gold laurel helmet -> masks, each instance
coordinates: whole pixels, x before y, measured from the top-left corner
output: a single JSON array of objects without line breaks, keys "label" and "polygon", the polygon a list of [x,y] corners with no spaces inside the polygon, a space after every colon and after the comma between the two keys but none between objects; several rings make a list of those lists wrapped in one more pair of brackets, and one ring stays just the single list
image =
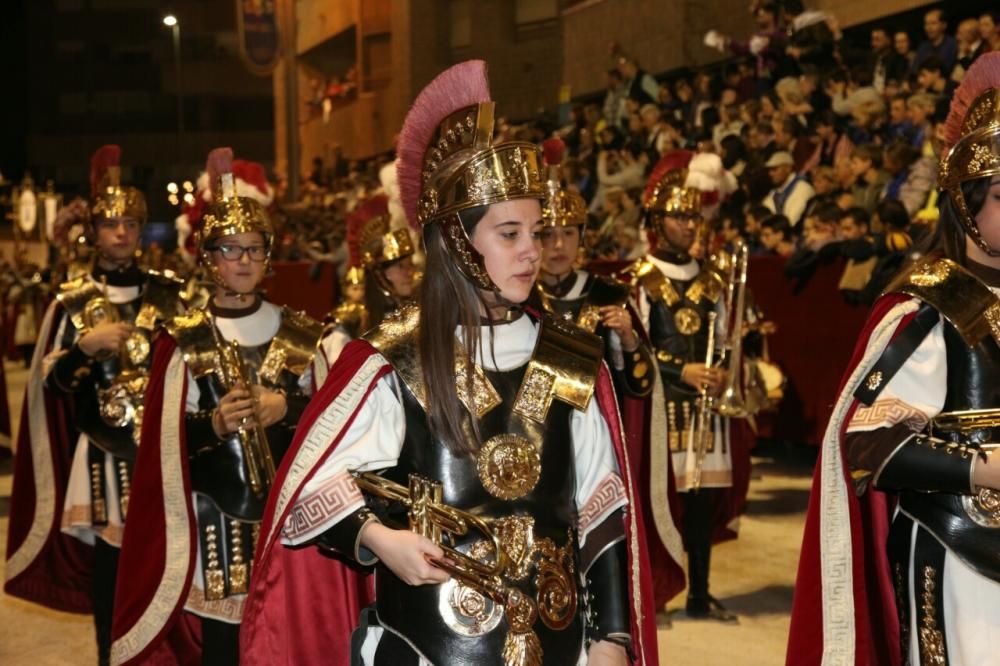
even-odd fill
[{"label": "gold laurel helmet", "polygon": [[120,185],[120,166],[110,166],[106,171],[101,180],[97,194],[91,210],[91,220],[95,225],[105,219],[133,218],[143,224],[147,221],[147,208],[144,196],[137,188]]},{"label": "gold laurel helmet", "polygon": [[252,198],[236,196],[235,180],[233,173],[225,173],[221,175],[219,188],[220,196],[211,204],[203,217],[203,225],[198,238],[198,247],[200,260],[217,283],[221,283],[221,277],[209,254],[211,250],[221,238],[243,233],[257,232],[262,234],[267,252],[265,267],[265,273],[270,272],[270,258],[274,241],[274,232],[268,215],[263,205]]},{"label": "gold laurel helmet", "polygon": [[938,180],[941,188],[946,190],[958,208],[960,220],[966,231],[979,246],[991,256],[1000,256],[1000,251],[990,246],[983,238],[960,186],[965,182],[1000,174],[1000,88],[991,88],[980,94],[968,108],[961,125],[961,137],[940,163]]},{"label": "gold laurel helmet", "polygon": [[554,181],[549,179],[547,196],[543,208],[543,226],[550,227],[581,226],[586,224],[587,216],[586,204],[582,196],[577,193],[561,187],[558,180]]},{"label": "gold laurel helmet", "polygon": [[366,269],[405,258],[414,255],[414,247],[408,231],[403,229],[390,230],[390,217],[386,215],[379,215],[365,222],[361,230],[359,242],[362,267]]}]

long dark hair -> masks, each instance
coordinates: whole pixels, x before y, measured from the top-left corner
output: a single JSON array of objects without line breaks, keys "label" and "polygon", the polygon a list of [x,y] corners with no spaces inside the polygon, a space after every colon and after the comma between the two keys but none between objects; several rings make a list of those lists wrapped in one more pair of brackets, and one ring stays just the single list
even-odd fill
[{"label": "long dark hair", "polygon": [[[939,202],[939,219],[934,230],[918,247],[918,253],[923,256],[933,253],[950,259],[963,266],[967,263],[965,235],[967,235],[958,206],[949,193],[942,192]],[[968,209],[973,218],[978,214],[984,204],[989,191],[992,177],[983,177],[962,183],[960,187]]]},{"label": "long dark hair", "polygon": [[[490,312],[481,292],[462,273],[444,245],[440,224],[425,224],[423,235],[426,258],[425,272],[420,295],[420,312],[418,346],[422,368],[429,426],[433,435],[444,443],[456,455],[475,454],[480,446],[478,425],[474,419],[469,419],[463,403],[459,401],[455,366],[456,356],[455,333],[458,326],[462,326],[461,353],[465,355],[466,367],[472,368],[481,340],[481,312]],[[459,216],[466,233],[470,235],[487,211],[488,205],[465,210]],[[473,399],[472,383],[473,373],[468,371],[463,394]]]}]

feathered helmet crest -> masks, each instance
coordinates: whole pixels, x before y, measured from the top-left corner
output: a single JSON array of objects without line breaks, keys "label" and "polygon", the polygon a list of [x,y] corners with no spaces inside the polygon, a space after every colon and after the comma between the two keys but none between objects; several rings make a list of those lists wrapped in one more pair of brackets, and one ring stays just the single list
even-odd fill
[{"label": "feathered helmet crest", "polygon": [[543,152],[545,163],[547,167],[546,198],[543,208],[543,221],[546,226],[583,226],[586,222],[586,203],[581,195],[562,186],[562,163],[566,145],[560,138],[552,138],[543,142]]},{"label": "feathered helmet crest", "polygon": [[993,52],[982,55],[973,63],[953,96],[949,114],[945,124],[945,156],[941,161],[938,180],[941,188],[946,190],[957,206],[963,226],[976,243],[991,256],[1000,256],[1000,250],[991,247],[982,237],[962,192],[961,184],[968,181],[1000,174],[1000,53]]},{"label": "feathered helmet crest", "polygon": [[263,236],[267,251],[266,270],[270,270],[270,258],[274,237],[273,229],[268,215],[264,207],[257,199],[238,195],[233,168],[233,152],[231,148],[217,148],[209,153],[206,168],[208,174],[211,198],[204,215],[197,242],[200,260],[208,269],[214,280],[221,285],[221,277],[209,255],[221,238],[243,233],[258,232]]},{"label": "feathered helmet crest", "polygon": [[390,230],[390,218],[388,206],[388,198],[384,195],[376,195],[361,204],[347,216],[347,241],[350,254],[350,265],[368,269],[413,255],[414,248],[407,229]]},{"label": "feathered helmet crest", "polygon": [[147,220],[147,208],[144,196],[137,188],[121,186],[121,148],[117,145],[110,144],[100,147],[92,156],[90,165],[91,209],[91,221],[96,225],[102,220],[110,220],[124,218],[131,218],[144,225]]},{"label": "feathered helmet crest", "polygon": [[467,278],[482,289],[497,290],[484,266],[482,257],[470,242],[458,216],[461,211],[512,199],[529,198],[544,200],[545,192],[541,172],[541,159],[537,146],[526,142],[493,143],[495,103],[491,102],[485,61],[474,60],[458,64],[444,71],[421,91],[407,115],[399,138],[397,171],[402,205],[413,228],[439,222],[448,251]]}]

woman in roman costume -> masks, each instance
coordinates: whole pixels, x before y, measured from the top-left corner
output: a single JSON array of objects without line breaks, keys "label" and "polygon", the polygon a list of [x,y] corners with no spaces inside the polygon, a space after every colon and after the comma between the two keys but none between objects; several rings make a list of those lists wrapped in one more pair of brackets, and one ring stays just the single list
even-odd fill
[{"label": "woman in roman costume", "polygon": [[[307,411],[290,458],[279,472],[280,490],[270,503],[257,567],[260,580],[251,593],[241,642],[247,664],[284,663],[293,654],[304,663],[344,626],[329,623],[330,606],[338,598],[312,543],[375,568],[376,603],[363,614],[355,638],[355,657],[361,664],[616,664],[657,662],[647,574],[638,562],[645,537],[632,505],[632,478],[600,338],[565,323],[521,308],[537,278],[544,189],[538,148],[523,142],[492,143],[494,103],[490,102],[485,63],[471,60],[444,71],[419,95],[407,117],[399,142],[399,178],[406,215],[421,229],[428,259],[419,304],[404,308],[343,351],[330,378]],[[405,529],[422,522],[421,506],[433,513],[457,511],[470,526],[450,541],[461,555],[441,548],[446,539]],[[304,605],[314,608],[315,626],[269,628]],[[415,510],[385,498],[384,487],[399,483]],[[456,569],[456,560],[480,572],[471,576]]]},{"label": "woman in roman costume", "polygon": [[939,169],[941,216],[925,257],[902,273],[876,305],[858,344],[825,435],[815,477],[796,589],[788,653],[788,664],[983,664],[995,662],[1000,649],[1000,467],[995,455],[1000,397],[1000,329],[998,322],[1000,282],[1000,54],[986,54],[971,67],[953,99],[945,130],[948,148]]},{"label": "woman in roman costume", "polygon": [[177,652],[176,634],[200,625],[202,664],[239,664],[238,635],[261,518],[276,466],[290,443],[310,392],[312,367],[322,327],[303,314],[265,301],[258,291],[269,266],[273,235],[267,213],[256,199],[236,195],[230,148],[212,150],[207,162],[213,193],[198,240],[199,259],[216,286],[209,306],[169,320],[157,340],[133,485],[144,501],[135,505],[124,535],[115,612],[113,658],[116,663],[143,663],[171,652],[184,664],[198,657]]}]

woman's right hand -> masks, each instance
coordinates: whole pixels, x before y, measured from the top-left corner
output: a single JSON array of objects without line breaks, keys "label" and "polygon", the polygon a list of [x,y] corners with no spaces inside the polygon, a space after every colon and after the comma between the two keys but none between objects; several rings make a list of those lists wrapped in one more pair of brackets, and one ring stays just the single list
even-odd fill
[{"label": "woman's right hand", "polygon": [[361,544],[370,550],[398,577],[406,583],[413,586],[445,583],[450,577],[448,573],[430,563],[427,558],[444,559],[444,551],[429,539],[408,530],[396,530],[376,522],[370,522],[363,529],[361,536]]},{"label": "woman's right hand", "polygon": [[239,383],[221,398],[212,420],[212,424],[218,436],[222,437],[237,431],[244,424],[245,420],[252,418],[253,414],[253,404],[249,391]]}]

